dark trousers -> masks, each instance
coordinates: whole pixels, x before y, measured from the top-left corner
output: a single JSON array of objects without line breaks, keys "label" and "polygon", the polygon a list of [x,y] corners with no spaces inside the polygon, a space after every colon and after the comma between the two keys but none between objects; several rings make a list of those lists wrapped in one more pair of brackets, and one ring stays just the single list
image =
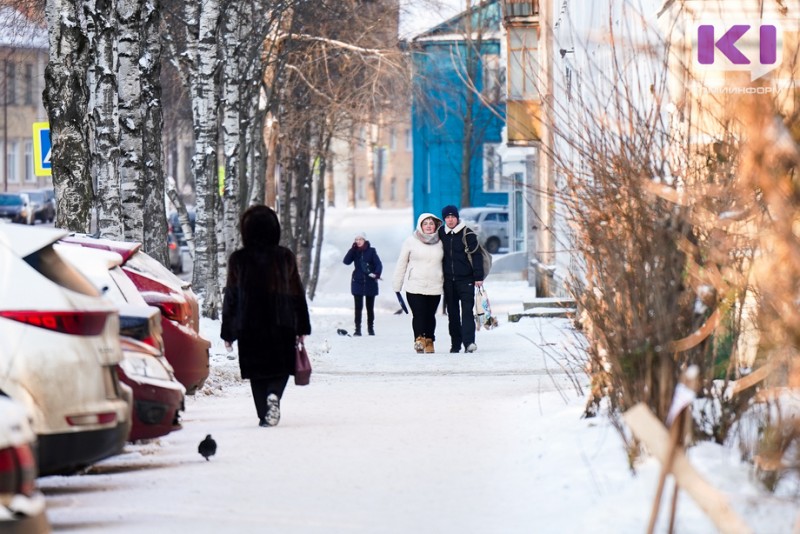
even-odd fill
[{"label": "dark trousers", "polygon": [[470,344],[474,343],[476,327],[474,319],[474,283],[471,281],[445,280],[444,285],[444,297],[448,316],[449,332],[451,339],[451,349],[461,350],[462,343],[465,348]]},{"label": "dark trousers", "polygon": [[421,337],[429,338],[435,341],[436,314],[440,300],[440,295],[426,295],[410,293],[406,293],[406,298],[412,314],[412,326],[414,334],[414,338]]},{"label": "dark trousers", "polygon": [[375,296],[370,296],[354,295],[355,315],[355,326],[357,330],[360,330],[362,319],[362,312],[364,301],[366,299],[367,321],[368,328],[373,328],[374,324],[374,308]]},{"label": "dark trousers", "polygon": [[257,413],[259,419],[266,417],[267,409],[267,399],[268,395],[274,393],[281,399],[284,391],[289,379],[289,375],[283,375],[269,378],[257,379],[250,379],[251,389]]}]

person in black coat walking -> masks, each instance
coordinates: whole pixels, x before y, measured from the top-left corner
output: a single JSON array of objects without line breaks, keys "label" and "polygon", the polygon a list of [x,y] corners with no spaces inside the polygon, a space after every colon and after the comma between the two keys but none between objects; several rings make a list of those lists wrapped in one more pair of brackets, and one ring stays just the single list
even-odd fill
[{"label": "person in black coat walking", "polygon": [[[444,253],[442,262],[444,278],[443,293],[449,321],[449,332],[451,339],[451,353],[459,353],[463,343],[466,352],[474,352],[478,349],[475,340],[476,325],[474,320],[475,288],[482,286],[484,277],[482,252],[478,246],[477,235],[473,232],[466,232],[466,225],[460,221],[457,206],[449,205],[443,208],[442,217],[445,223],[438,230]],[[472,254],[472,263],[467,254],[467,248]]]},{"label": "person in black coat walking", "polygon": [[296,346],[311,330],[308,307],[295,256],[289,249],[279,245],[280,224],[276,213],[268,206],[256,205],[247,209],[241,218],[240,225],[243,247],[233,252],[228,261],[227,281],[224,291],[221,332],[227,350],[231,351],[233,342],[238,341],[239,364],[242,378],[249,379],[260,426],[276,426],[280,419],[280,402],[290,375],[294,375]]},{"label": "person in black coat walking", "polygon": [[353,244],[344,257],[343,263],[347,265],[353,264],[354,268],[351,278],[351,292],[354,297],[355,319],[355,327],[354,336],[361,336],[362,312],[364,301],[366,299],[367,319],[367,329],[369,335],[375,335],[374,326],[374,301],[379,292],[377,280],[381,278],[382,264],[377,252],[366,239],[365,233],[360,232],[355,236]]}]

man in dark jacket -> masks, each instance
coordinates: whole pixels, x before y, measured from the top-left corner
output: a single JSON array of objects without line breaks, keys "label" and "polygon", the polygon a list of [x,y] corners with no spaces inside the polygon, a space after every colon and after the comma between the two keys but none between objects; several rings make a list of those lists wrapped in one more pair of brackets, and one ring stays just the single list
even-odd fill
[{"label": "man in dark jacket", "polygon": [[[451,353],[459,353],[463,343],[466,352],[475,352],[477,348],[475,341],[476,326],[474,321],[475,287],[481,287],[484,279],[482,254],[478,246],[477,236],[473,231],[468,232],[465,224],[459,220],[458,209],[452,205],[443,207],[442,216],[445,223],[438,231],[443,248],[444,299],[448,315],[451,344]],[[467,248],[472,255],[472,264],[467,254]]]}]

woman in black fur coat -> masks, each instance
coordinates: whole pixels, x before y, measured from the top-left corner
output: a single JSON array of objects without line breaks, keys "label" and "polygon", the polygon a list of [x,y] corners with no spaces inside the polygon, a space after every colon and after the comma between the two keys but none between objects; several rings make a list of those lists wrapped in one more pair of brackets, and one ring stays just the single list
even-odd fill
[{"label": "woman in black fur coat", "polygon": [[224,291],[221,336],[228,351],[232,351],[232,342],[238,341],[239,362],[242,378],[249,379],[260,426],[276,426],[280,419],[280,401],[290,375],[295,374],[295,355],[297,340],[311,333],[308,307],[295,256],[289,249],[279,245],[280,225],[276,213],[268,206],[256,205],[246,210],[240,221],[243,247],[233,252],[228,261],[227,283]]}]

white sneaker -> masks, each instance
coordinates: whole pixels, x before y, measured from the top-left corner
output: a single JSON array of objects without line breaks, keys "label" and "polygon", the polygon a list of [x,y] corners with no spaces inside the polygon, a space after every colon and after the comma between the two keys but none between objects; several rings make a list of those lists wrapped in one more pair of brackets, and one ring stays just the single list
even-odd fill
[{"label": "white sneaker", "polygon": [[280,400],[276,394],[273,393],[268,395],[267,400],[267,413],[266,418],[267,426],[275,426],[279,423],[280,419]]},{"label": "white sneaker", "polygon": [[476,352],[477,351],[477,347],[475,343],[471,343],[466,347],[465,352],[470,353]]}]

